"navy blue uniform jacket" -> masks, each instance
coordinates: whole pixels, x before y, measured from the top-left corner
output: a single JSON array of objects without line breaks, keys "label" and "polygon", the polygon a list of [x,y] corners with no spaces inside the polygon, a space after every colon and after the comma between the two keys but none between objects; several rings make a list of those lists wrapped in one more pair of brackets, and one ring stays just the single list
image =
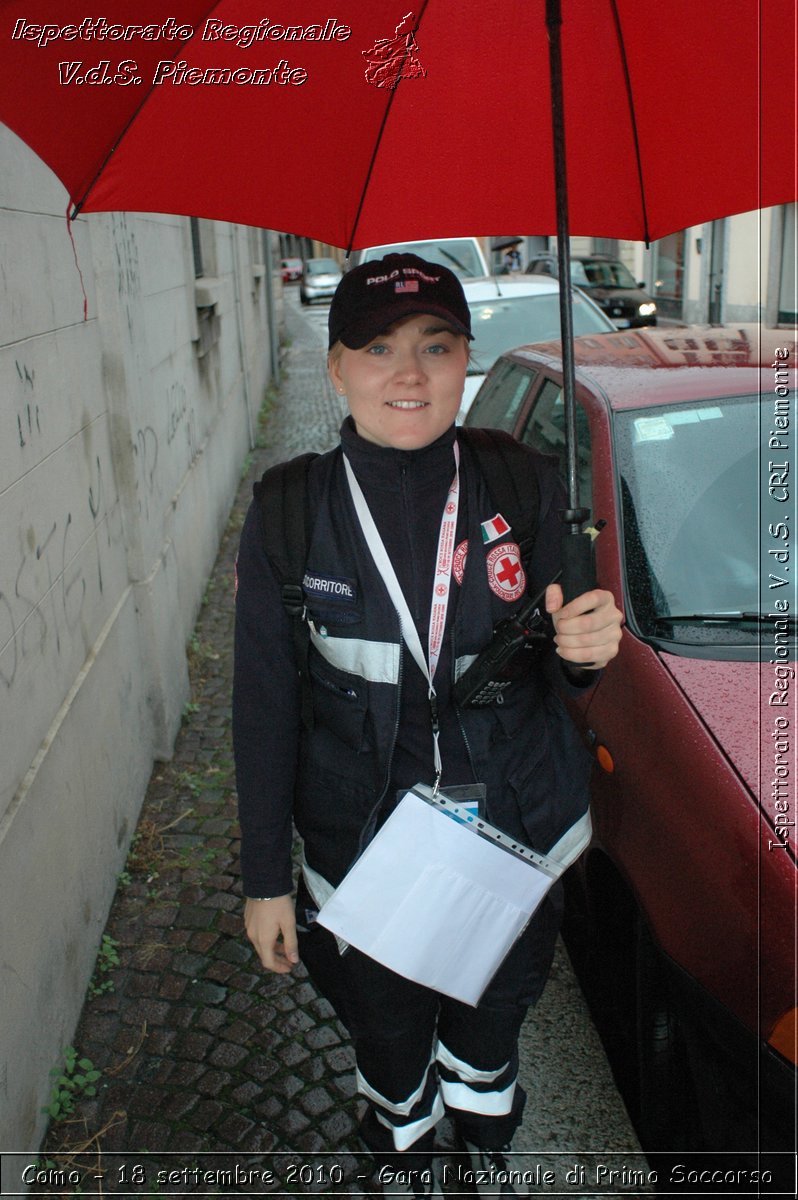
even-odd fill
[{"label": "navy blue uniform jacket", "polygon": [[[233,721],[245,895],[276,896],[292,891],[292,822],[304,838],[307,863],[335,886],[396,802],[397,794],[419,781],[433,782],[432,740],[426,680],[400,639],[396,615],[361,534],[344,476],[340,447],[313,462],[308,485],[315,522],[306,575],[306,597],[313,630],[310,665],[316,721],[312,733],[300,727],[300,692],[292,631],[264,546],[259,505],[253,501],[244,524],[238,556]],[[573,831],[585,842],[589,760],[555,691],[566,680],[553,651],[527,681],[513,686],[504,703],[487,709],[457,711],[449,698],[452,681],[488,640],[494,624],[517,607],[489,577],[486,564],[490,549],[513,542],[512,532],[484,545],[480,526],[497,514],[473,461],[464,453],[461,464],[461,500],[457,531],[458,581],[451,591],[444,644],[434,681],[440,707],[443,786],[478,781],[488,786],[487,819],[545,852]],[[349,417],[341,430],[342,447],[353,466],[398,577],[425,648],[442,508],[454,473],[454,427],[427,448],[410,452],[377,446],[359,437]],[[544,586],[558,569],[564,498],[553,461],[530,451],[530,485],[539,491],[538,533],[526,565],[529,592]]]}]

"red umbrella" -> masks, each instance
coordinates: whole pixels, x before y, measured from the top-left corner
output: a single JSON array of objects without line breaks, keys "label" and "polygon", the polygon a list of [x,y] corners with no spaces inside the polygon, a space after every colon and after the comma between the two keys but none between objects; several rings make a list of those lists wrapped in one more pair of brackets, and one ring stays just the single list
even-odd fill
[{"label": "red umbrella", "polygon": [[[345,248],[443,235],[495,235],[508,228],[558,233],[561,278],[568,279],[568,232],[649,240],[709,219],[786,202],[794,197],[795,0],[671,0],[664,6],[625,0],[423,0],[416,11],[366,0],[338,0],[334,9],[317,1],[263,5],[249,0],[173,0],[168,10],[147,0],[107,0],[101,17],[69,17],[55,0],[0,0],[0,117],[48,163],[67,188],[75,211],[127,210],[176,212],[294,231]],[[566,424],[573,431],[574,398],[569,291],[562,289]],[[570,530],[581,529],[574,437],[569,435]],[[588,548],[584,537],[571,539],[568,551]]]},{"label": "red umbrella", "polygon": [[[106,0],[93,18],[55,0],[1,0],[0,10],[0,118],[36,151],[63,182],[78,210],[171,211],[293,231],[344,247],[443,235],[499,235],[509,228],[551,234],[556,228],[545,0],[418,0],[415,18],[406,18],[410,0],[389,4],[363,0],[284,2]],[[563,0],[562,48],[571,232],[595,236],[652,239],[706,220],[794,199],[795,0],[670,0],[666,5],[627,0]]]}]

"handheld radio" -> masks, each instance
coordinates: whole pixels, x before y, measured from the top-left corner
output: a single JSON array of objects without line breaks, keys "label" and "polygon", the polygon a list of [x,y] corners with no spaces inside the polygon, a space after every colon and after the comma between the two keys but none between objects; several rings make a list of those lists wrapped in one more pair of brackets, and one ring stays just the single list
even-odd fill
[{"label": "handheld radio", "polygon": [[[540,610],[546,591],[545,586],[512,616],[496,624],[491,640],[453,685],[453,697],[458,707],[482,707],[496,702],[506,688],[526,674],[528,670],[538,659],[548,640],[549,635],[545,616]],[[601,519],[588,532],[593,540],[607,522]],[[563,572],[558,572],[549,583],[557,582]]]}]

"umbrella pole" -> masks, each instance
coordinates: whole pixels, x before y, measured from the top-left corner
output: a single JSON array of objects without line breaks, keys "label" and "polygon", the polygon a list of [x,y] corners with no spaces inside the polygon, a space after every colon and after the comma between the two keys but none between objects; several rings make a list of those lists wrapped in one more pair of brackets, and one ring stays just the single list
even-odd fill
[{"label": "umbrella pole", "polygon": [[549,42],[550,79],[556,207],[557,247],[563,374],[563,384],[567,461],[568,508],[563,513],[564,529],[562,539],[562,585],[566,602],[596,586],[591,537],[581,529],[590,511],[580,506],[577,455],[575,380],[570,258],[570,243],[566,162],[562,62],[560,31],[562,20],[560,0],[546,0],[546,20]]}]

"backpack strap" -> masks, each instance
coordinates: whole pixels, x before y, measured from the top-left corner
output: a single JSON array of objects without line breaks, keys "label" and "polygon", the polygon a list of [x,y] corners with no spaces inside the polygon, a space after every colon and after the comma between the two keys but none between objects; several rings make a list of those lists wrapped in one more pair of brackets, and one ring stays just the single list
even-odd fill
[{"label": "backpack strap", "polygon": [[254,489],[255,497],[259,504],[265,549],[280,584],[283,603],[290,616],[302,615],[302,583],[312,527],[308,501],[307,475],[311,463],[318,455],[307,453],[267,469]]},{"label": "backpack strap", "polygon": [[308,728],[312,728],[312,708],[308,671],[309,632],[304,617],[304,602],[302,584],[312,529],[312,522],[308,494],[308,472],[311,464],[319,455],[307,453],[267,469],[253,490],[259,508],[265,549],[280,586],[283,605],[292,621],[297,664],[302,686],[302,719]]},{"label": "backpack strap", "polygon": [[511,526],[517,538],[522,559],[526,558],[534,547],[540,507],[540,492],[537,476],[530,469],[530,454],[507,433],[496,429],[459,427],[458,439],[470,449],[484,479],[492,501]]}]

